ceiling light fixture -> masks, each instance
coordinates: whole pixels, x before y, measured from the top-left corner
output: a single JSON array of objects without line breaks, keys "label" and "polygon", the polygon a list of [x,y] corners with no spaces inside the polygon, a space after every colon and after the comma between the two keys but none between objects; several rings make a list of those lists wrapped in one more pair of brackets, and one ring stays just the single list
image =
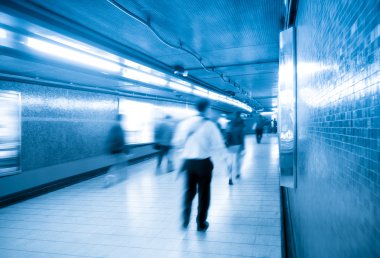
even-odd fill
[{"label": "ceiling light fixture", "polygon": [[[168,87],[174,90],[203,97],[208,98],[238,107],[252,113],[252,108],[247,104],[226,96],[208,90],[202,87],[174,77],[151,68],[132,61],[79,42],[63,37],[62,40],[56,37],[55,39],[39,36],[39,38],[31,37],[27,36],[25,42],[26,46],[41,52],[57,57],[95,68],[100,70],[104,70],[134,81],[161,87]],[[179,69],[185,77],[187,72],[182,68],[184,70]],[[81,47],[76,48],[77,45]]]},{"label": "ceiling light fixture", "polygon": [[41,40],[30,37],[27,36],[26,45],[38,51],[42,52],[58,57],[66,59],[97,68],[103,70],[107,70],[111,72],[120,72],[121,67],[117,64],[82,52],[66,47]]},{"label": "ceiling light fixture", "polygon": [[[129,10],[121,4],[114,0],[107,0],[109,3],[127,15],[131,17],[144,25],[153,32],[154,35],[162,42],[166,45],[172,48],[179,49],[186,52],[194,57],[200,64],[204,70],[208,72],[217,74],[224,82],[230,84],[235,87],[238,85],[239,87],[237,87],[241,94],[242,94],[247,98],[249,98],[248,93],[240,88],[240,86],[240,85],[229,78],[222,73],[216,70],[212,67],[208,68],[203,62],[201,57],[196,53],[184,47],[184,44],[181,40],[179,46],[171,43],[166,40],[158,33],[156,29],[151,26],[152,21],[150,19],[146,21]],[[182,75],[179,71],[175,70],[174,73],[179,74],[186,77],[189,74],[185,71]]]}]

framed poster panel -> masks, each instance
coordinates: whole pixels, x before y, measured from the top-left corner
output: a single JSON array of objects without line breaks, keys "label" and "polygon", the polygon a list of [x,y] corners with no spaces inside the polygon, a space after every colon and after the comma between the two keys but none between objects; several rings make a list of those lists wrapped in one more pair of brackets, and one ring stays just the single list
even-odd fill
[{"label": "framed poster panel", "polygon": [[296,77],[295,28],[290,28],[280,33],[279,69],[279,117],[278,121],[279,131],[280,167],[280,185],[285,187],[296,188],[296,165],[297,161],[296,138],[297,133],[296,130],[297,121],[296,106]]},{"label": "framed poster panel", "polygon": [[20,93],[16,92],[8,91],[0,91],[0,176],[4,176],[13,174],[21,172],[21,164],[20,160],[21,154],[21,97]]}]

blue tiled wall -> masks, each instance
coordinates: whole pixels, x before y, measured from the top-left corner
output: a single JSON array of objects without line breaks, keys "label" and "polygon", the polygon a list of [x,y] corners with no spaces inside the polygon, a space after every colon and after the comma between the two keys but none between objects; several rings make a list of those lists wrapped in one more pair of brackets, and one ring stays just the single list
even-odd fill
[{"label": "blue tiled wall", "polygon": [[[6,81],[0,81],[0,90],[6,90],[21,92],[22,116],[22,152],[21,159],[22,171],[26,171],[92,157],[100,155],[107,154],[106,142],[109,131],[112,126],[118,110],[118,100],[119,96],[71,89],[49,87],[36,84],[32,84]],[[129,99],[134,101],[147,102],[162,107],[166,106],[171,107],[184,108],[186,104],[166,102],[157,100]],[[212,110],[212,117],[216,119],[222,113],[217,110]]]},{"label": "blue tiled wall", "polygon": [[118,111],[117,96],[66,89],[12,82],[6,82],[2,81],[0,89],[17,91],[21,92],[22,112],[22,157],[21,162],[23,171],[49,166],[95,156],[100,155],[105,153],[106,137],[114,119]]},{"label": "blue tiled wall", "polygon": [[296,24],[298,90],[297,94],[298,130],[298,180],[296,189],[288,189],[287,194],[290,201],[290,208],[294,233],[297,257],[380,257],[380,108],[379,57],[380,29],[379,20],[380,2],[376,0],[349,1],[345,0],[299,0]]}]

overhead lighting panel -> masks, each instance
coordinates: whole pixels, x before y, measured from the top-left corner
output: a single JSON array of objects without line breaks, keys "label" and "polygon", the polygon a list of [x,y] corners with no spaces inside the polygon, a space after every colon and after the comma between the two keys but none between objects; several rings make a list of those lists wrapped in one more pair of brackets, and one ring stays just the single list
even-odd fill
[{"label": "overhead lighting panel", "polygon": [[[45,35],[39,35],[40,38],[26,36],[26,45],[31,48],[49,55],[72,61],[79,64],[84,65],[108,72],[111,72],[122,77],[135,81],[162,87],[167,87],[174,90],[221,102],[238,107],[252,113],[252,108],[244,103],[229,97],[208,90],[200,86],[188,82],[135,62],[79,42],[65,38],[60,38],[59,36]],[[0,38],[4,38],[7,35],[5,30],[0,29]]]},{"label": "overhead lighting panel", "polygon": [[50,55],[66,59],[89,66],[91,66],[102,70],[106,70],[112,72],[120,72],[121,67],[117,64],[79,51],[45,41],[37,39],[31,37],[27,37],[26,45],[38,51],[46,53]]}]

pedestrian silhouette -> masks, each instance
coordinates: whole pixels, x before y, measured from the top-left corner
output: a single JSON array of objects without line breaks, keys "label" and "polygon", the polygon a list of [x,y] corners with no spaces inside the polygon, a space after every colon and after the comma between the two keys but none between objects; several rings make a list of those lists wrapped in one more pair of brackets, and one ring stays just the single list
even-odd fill
[{"label": "pedestrian silhouette", "polygon": [[244,142],[245,134],[244,129],[245,131],[245,123],[241,116],[241,112],[236,112],[234,117],[228,125],[227,129],[226,138],[227,136],[226,142],[229,151],[231,155],[232,161],[232,167],[229,171],[229,185],[233,185],[232,176],[234,171],[236,175],[236,179],[240,178],[241,157],[242,153],[245,148]]},{"label": "pedestrian silhouette", "polygon": [[107,141],[107,145],[108,151],[112,156],[113,160],[113,164],[108,170],[104,180],[104,186],[107,187],[122,180],[126,178],[127,168],[127,158],[128,150],[125,139],[125,133],[123,129],[121,124],[125,116],[118,114],[114,123],[109,133]]},{"label": "pedestrian silhouette", "polygon": [[208,119],[209,103],[208,99],[201,99],[196,103],[196,107],[199,113],[197,116],[191,117],[181,122],[178,126],[175,134],[174,145],[178,148],[183,148],[182,155],[185,161],[181,167],[184,171],[185,175],[185,189],[183,205],[184,205],[183,214],[183,227],[187,228],[190,221],[192,202],[198,189],[198,204],[197,227],[197,231],[206,231],[210,224],[206,221],[210,202],[210,185],[212,177],[213,164],[211,160],[212,153],[217,150],[221,151],[227,160],[227,151],[221,134],[215,123]]},{"label": "pedestrian silhouette", "polygon": [[166,115],[164,120],[159,122],[156,126],[155,128],[154,135],[154,139],[155,143],[154,148],[159,151],[158,156],[156,168],[156,173],[160,173],[161,171],[161,164],[164,157],[166,156],[167,160],[167,172],[170,172],[174,170],[171,154],[171,150],[172,146],[171,145],[173,134],[173,122],[170,115]]}]

